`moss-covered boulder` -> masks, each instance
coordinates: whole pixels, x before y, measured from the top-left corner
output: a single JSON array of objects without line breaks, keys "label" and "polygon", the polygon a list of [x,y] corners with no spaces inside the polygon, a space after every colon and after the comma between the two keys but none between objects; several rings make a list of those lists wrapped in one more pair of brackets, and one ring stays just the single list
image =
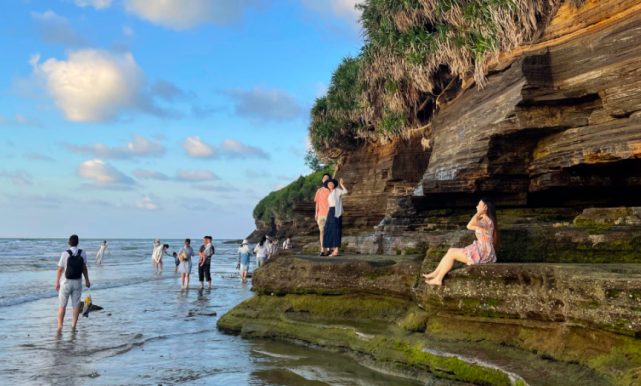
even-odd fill
[{"label": "moss-covered boulder", "polygon": [[431,287],[421,281],[416,291],[417,300],[427,309],[450,312],[455,314],[497,318],[511,318],[555,322],[566,322],[637,337],[641,337],[641,266],[633,264],[585,264],[581,265],[561,264],[485,264],[452,271],[446,277],[443,287]]},{"label": "moss-covered boulder", "polygon": [[254,272],[253,281],[253,289],[259,293],[273,294],[324,294],[373,293],[409,299],[413,296],[411,290],[414,287],[423,257],[419,256],[354,256],[333,258],[327,257],[301,256],[283,256],[275,259]]}]

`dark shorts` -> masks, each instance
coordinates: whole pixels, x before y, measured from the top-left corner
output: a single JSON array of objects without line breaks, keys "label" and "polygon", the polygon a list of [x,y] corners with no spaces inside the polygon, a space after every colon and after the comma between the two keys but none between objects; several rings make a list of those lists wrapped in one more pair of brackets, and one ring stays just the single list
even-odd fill
[{"label": "dark shorts", "polygon": [[198,267],[199,281],[211,281],[211,274],[210,272],[211,262],[210,260],[206,260],[203,265]]},{"label": "dark shorts", "polygon": [[178,266],[180,265],[180,260],[176,258],[175,259],[175,265]]}]

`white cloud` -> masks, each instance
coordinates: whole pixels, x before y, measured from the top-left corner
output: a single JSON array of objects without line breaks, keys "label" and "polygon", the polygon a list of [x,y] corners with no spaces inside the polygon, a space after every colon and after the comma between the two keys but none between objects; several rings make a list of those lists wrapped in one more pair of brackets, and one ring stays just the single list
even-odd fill
[{"label": "white cloud", "polygon": [[134,30],[130,27],[126,26],[123,26],[123,34],[130,37],[134,36],[135,34]]},{"label": "white cloud", "polygon": [[128,142],[126,146],[117,146],[111,147],[103,144],[97,143],[90,145],[85,145],[63,144],[67,149],[74,153],[90,155],[97,158],[116,159],[130,159],[138,157],[146,157],[150,156],[159,157],[165,153],[166,149],[158,140],[154,141],[150,140],[143,136],[137,135],[132,135],[132,141]]},{"label": "white cloud", "polygon": [[210,158],[214,156],[214,151],[213,147],[201,140],[197,135],[193,137],[186,137],[183,142],[182,147],[187,153],[190,157],[199,158]]},{"label": "white cloud", "polygon": [[358,22],[361,15],[361,11],[355,8],[355,5],[364,2],[364,0],[301,0],[301,3],[306,7],[318,13],[324,17],[331,17],[344,20],[350,24],[354,29],[359,28]]},{"label": "white cloud", "polygon": [[95,183],[86,185],[83,187],[91,188],[113,190],[131,190],[135,182],[132,178],[117,170],[114,166],[105,163],[99,159],[95,159],[81,163],[78,168],[77,173],[81,178],[89,179],[93,179]]},{"label": "white cloud", "polygon": [[64,202],[68,200],[64,197],[53,195],[47,195],[27,194],[23,193],[17,194],[10,194],[4,193],[3,196],[7,202],[13,205],[22,205],[30,207],[36,206],[35,207],[51,209],[52,208],[58,208]]},{"label": "white cloud", "polygon": [[21,114],[16,113],[15,116],[16,123],[27,126],[31,126],[42,127],[42,124],[37,120],[30,119]]},{"label": "white cloud", "polygon": [[278,175],[276,178],[280,180],[286,181],[290,182],[296,180],[301,176],[299,175],[294,175],[290,176],[282,175]]},{"label": "white cloud", "polygon": [[182,146],[188,156],[195,158],[220,159],[245,159],[249,158],[270,159],[270,155],[259,147],[250,146],[238,141],[226,138],[222,142],[220,146],[213,146],[205,142],[198,136],[184,138]]},{"label": "white cloud", "polygon": [[142,19],[147,20],[155,24],[179,30],[187,29],[204,23],[225,24],[230,24],[242,18],[245,8],[252,8],[258,11],[266,9],[269,5],[269,1],[257,0],[189,0],[187,6],[185,0],[123,0],[127,11],[136,15]]},{"label": "white cloud", "polygon": [[132,171],[132,175],[133,175],[137,178],[143,180],[169,180],[170,178],[166,175],[157,171],[151,170],[136,169]]},{"label": "white cloud", "polygon": [[144,197],[142,200],[135,202],[135,206],[140,209],[152,211],[160,209],[160,206],[151,199],[153,198],[148,197]]},{"label": "white cloud", "polygon": [[36,119],[30,119],[21,114],[16,113],[13,120],[4,116],[0,115],[0,125],[19,125],[28,126],[43,127],[42,123]]},{"label": "white cloud", "polygon": [[239,191],[239,189],[229,184],[222,185],[214,184],[193,184],[195,185],[191,185],[192,189],[205,191],[224,192],[230,192]]},{"label": "white cloud", "polygon": [[165,80],[159,79],[151,87],[151,93],[156,97],[162,99],[166,101],[171,102],[177,99],[183,99],[192,97],[186,93],[175,85]]},{"label": "white cloud", "polygon": [[116,54],[101,50],[86,49],[69,53],[68,61],[51,58],[40,64],[40,54],[32,56],[30,63],[34,69],[34,74],[44,81],[44,88],[52,98],[57,107],[63,110],[68,120],[79,122],[103,122],[117,119],[122,113],[135,111],[143,112],[162,117],[174,117],[179,114],[175,111],[162,108],[155,104],[153,92],[148,89],[145,75],[134,59],[131,53]]},{"label": "white cloud", "polygon": [[92,6],[96,9],[99,10],[105,9],[109,7],[113,1],[114,0],[64,0],[62,1],[68,2],[72,2],[81,7]]},{"label": "white cloud", "polygon": [[239,158],[243,159],[250,158],[271,159],[270,155],[260,148],[252,146],[246,145],[242,142],[229,139],[224,139],[222,143],[219,148],[220,153],[223,158]]},{"label": "white cloud", "polygon": [[271,176],[271,174],[267,171],[260,171],[260,172],[252,170],[247,170],[246,169],[245,174],[248,178],[256,179],[261,178],[267,178]]},{"label": "white cloud", "polygon": [[32,185],[32,180],[31,182],[32,177],[29,173],[21,169],[17,170],[13,173],[9,172],[4,169],[0,169],[0,178],[6,178],[10,180],[14,184],[20,186],[27,186]]},{"label": "white cloud", "polygon": [[274,121],[278,122],[289,121],[296,119],[302,116],[306,112],[299,103],[294,95],[290,94],[283,90],[279,90],[273,89],[269,90],[259,86],[254,86],[253,90],[245,90],[238,88],[230,88],[222,91],[234,101],[236,115],[248,118],[258,124],[262,124],[268,121]]},{"label": "white cloud", "polygon": [[45,161],[50,162],[54,162],[54,159],[48,156],[43,155],[39,153],[25,153],[24,156],[26,158],[33,160]]},{"label": "white cloud", "polygon": [[222,210],[221,206],[214,203],[208,200],[202,198],[192,197],[179,197],[179,205],[184,209],[202,212],[203,211],[211,211]]},{"label": "white cloud", "polygon": [[200,169],[201,170],[178,170],[176,174],[176,180],[181,181],[190,181],[194,182],[203,181],[208,181],[219,180],[219,177],[212,172],[208,170],[204,170]]},{"label": "white cloud", "polygon": [[90,43],[88,39],[77,34],[67,19],[50,10],[43,13],[31,12],[31,16],[34,21],[39,36],[42,41],[49,44],[60,44],[66,47],[80,47],[89,45]]}]

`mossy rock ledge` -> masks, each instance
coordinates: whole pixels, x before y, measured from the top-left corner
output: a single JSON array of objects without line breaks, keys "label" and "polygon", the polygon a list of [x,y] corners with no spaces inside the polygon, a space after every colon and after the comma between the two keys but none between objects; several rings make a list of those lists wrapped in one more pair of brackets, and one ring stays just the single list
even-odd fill
[{"label": "mossy rock ledge", "polygon": [[641,329],[641,268],[634,265],[495,264],[462,268],[450,272],[441,288],[426,287],[420,277],[422,262],[419,256],[349,256],[330,258],[282,254],[254,272],[253,285],[256,295],[235,307],[219,319],[217,328],[230,333],[239,333],[245,338],[279,339],[347,354],[367,366],[404,377],[437,384],[442,381],[481,385],[641,385],[641,341],[637,338]]}]

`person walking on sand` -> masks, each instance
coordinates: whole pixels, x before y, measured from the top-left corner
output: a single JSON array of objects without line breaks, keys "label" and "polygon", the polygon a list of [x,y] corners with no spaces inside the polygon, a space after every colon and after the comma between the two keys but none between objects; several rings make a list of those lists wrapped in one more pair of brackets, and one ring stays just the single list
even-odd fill
[{"label": "person walking on sand", "polygon": [[315,220],[319,228],[320,234],[320,249],[319,256],[324,256],[326,255],[324,246],[323,241],[325,225],[327,219],[327,215],[329,211],[328,197],[330,192],[324,185],[327,180],[331,178],[330,174],[325,173],[322,178],[323,185],[317,190],[314,201],[315,201]]},{"label": "person walking on sand", "polygon": [[179,271],[181,274],[181,282],[182,288],[189,288],[190,275],[192,267],[192,262],[191,258],[195,255],[193,249],[190,245],[191,239],[186,239],[183,247],[179,250],[178,254],[180,261]]},{"label": "person walking on sand", "polygon": [[204,287],[204,280],[206,279],[208,283],[208,288],[211,289],[211,257],[215,254],[215,249],[212,243],[212,236],[205,236],[203,240],[204,244],[199,252],[200,259],[199,262],[199,280],[201,285],[201,289],[205,288]]},{"label": "person walking on sand", "polygon": [[496,256],[495,249],[498,245],[499,235],[495,206],[493,202],[487,198],[482,198],[476,208],[477,212],[468,224],[467,228],[474,231],[477,239],[474,243],[462,249],[456,248],[450,248],[437,267],[434,271],[428,274],[423,274],[427,284],[440,286],[444,277],[451,269],[455,260],[465,263],[469,265],[491,263],[496,262]]},{"label": "person walking on sand", "polygon": [[108,247],[107,246],[107,241],[105,240],[98,248],[96,251],[96,263],[99,265],[101,265],[103,258],[105,250],[110,254],[110,251]]},{"label": "person walking on sand", "polygon": [[62,254],[58,264],[56,283],[56,290],[59,294],[58,329],[62,329],[69,297],[71,297],[71,304],[73,309],[72,328],[75,329],[80,312],[79,306],[81,301],[82,289],[82,277],[84,274],[85,280],[85,284],[88,289],[91,285],[89,279],[86,254],[83,250],[78,249],[79,239],[77,235],[72,235],[68,241],[69,249]]},{"label": "person walking on sand", "polygon": [[247,281],[247,275],[250,263],[250,258],[251,252],[248,245],[248,241],[245,239],[242,243],[238,250],[238,262],[237,269],[240,269],[241,273],[241,281],[246,284]]},{"label": "person walking on sand", "polygon": [[[323,247],[330,249],[334,248],[334,252],[327,256],[339,256],[339,249],[341,245],[342,237],[342,216],[343,212],[342,201],[342,196],[348,193],[343,184],[343,178],[338,181],[334,179],[329,179],[324,182],[324,185],[330,192],[328,196],[328,201],[329,209],[324,231],[323,243]],[[340,188],[336,187],[340,184]]]},{"label": "person walking on sand", "polygon": [[267,237],[264,235],[254,249],[256,255],[257,267],[260,268],[264,264],[266,260],[270,255],[271,253],[269,245],[267,241]]}]

